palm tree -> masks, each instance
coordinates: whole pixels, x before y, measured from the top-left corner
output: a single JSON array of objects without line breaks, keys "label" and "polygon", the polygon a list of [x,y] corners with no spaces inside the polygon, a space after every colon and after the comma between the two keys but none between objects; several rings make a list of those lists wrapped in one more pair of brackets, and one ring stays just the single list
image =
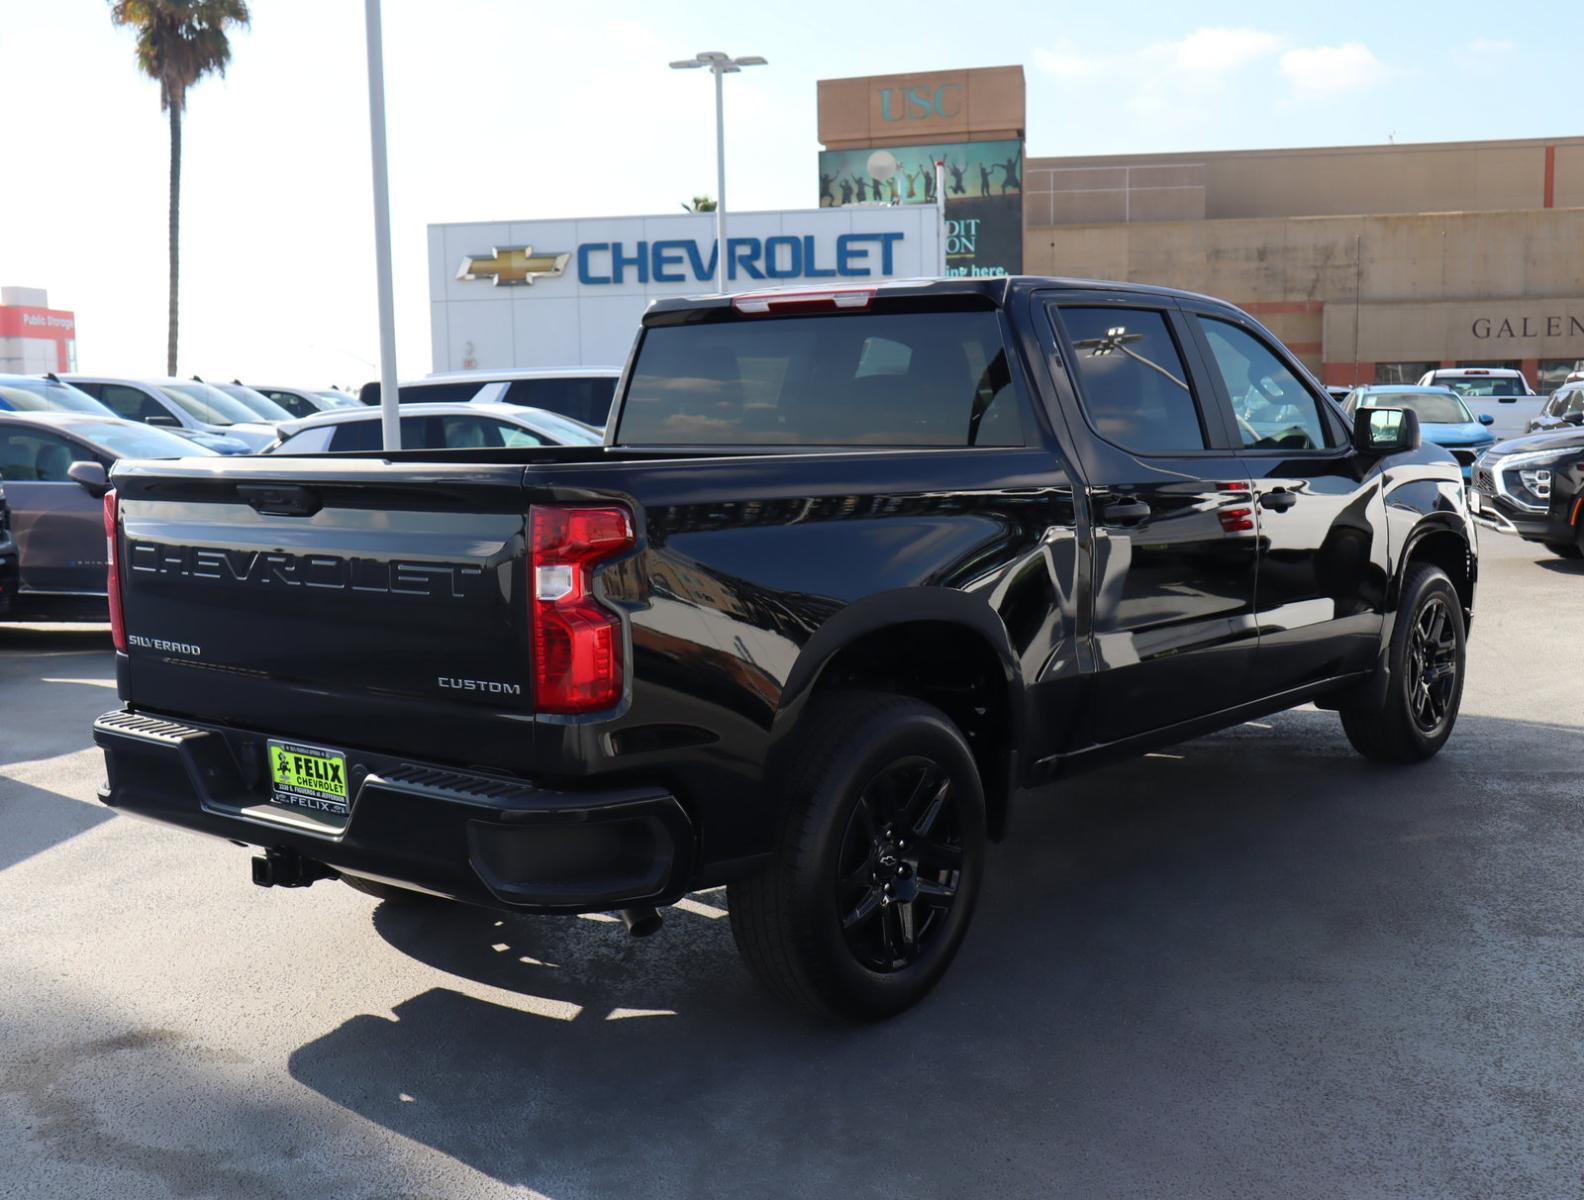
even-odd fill
[{"label": "palm tree", "polygon": [[161,109],[169,113],[170,141],[169,180],[169,310],[167,372],[173,376],[177,374],[181,144],[181,123],[188,90],[210,71],[224,75],[231,53],[227,30],[233,26],[247,26],[251,17],[245,0],[110,0],[112,23],[137,30],[136,55],[141,70],[160,85]]},{"label": "palm tree", "polygon": [[713,212],[716,208],[716,202],[708,196],[695,196],[690,203],[684,203],[682,207],[684,211],[696,213]]}]

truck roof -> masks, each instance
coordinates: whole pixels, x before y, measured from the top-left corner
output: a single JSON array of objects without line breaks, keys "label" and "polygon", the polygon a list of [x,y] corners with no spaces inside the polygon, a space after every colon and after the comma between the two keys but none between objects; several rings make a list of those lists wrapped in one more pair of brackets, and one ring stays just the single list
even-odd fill
[{"label": "truck roof", "polygon": [[889,297],[979,295],[998,307],[1006,305],[1015,293],[1036,290],[1113,291],[1190,300],[1231,309],[1225,300],[1189,291],[1133,282],[1066,277],[1026,275],[970,277],[924,277],[856,283],[845,282],[827,287],[800,285],[732,293],[659,298],[650,304],[648,314],[727,306],[747,299],[866,292]]}]

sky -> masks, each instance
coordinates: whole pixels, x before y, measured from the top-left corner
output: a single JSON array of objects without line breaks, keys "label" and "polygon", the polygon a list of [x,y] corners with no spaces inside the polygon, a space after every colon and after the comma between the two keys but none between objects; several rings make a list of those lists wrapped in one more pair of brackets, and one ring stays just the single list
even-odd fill
[{"label": "sky", "polygon": [[[1558,3],[1340,2],[1310,5],[1038,2],[869,4],[804,0],[795,5],[689,0],[687,5],[523,0],[384,0],[385,52],[398,371],[405,378],[430,372],[425,228],[428,223],[675,212],[688,197],[715,192],[713,93],[707,73],[668,70],[667,62],[713,48],[770,61],[726,80],[728,210],[812,207],[817,203],[816,79],[1021,63],[1026,73],[1028,156],[1559,136],[1582,134],[1578,60],[1584,5]],[[184,129],[180,373],[274,384],[356,385],[377,374],[378,351],[363,11],[361,0],[252,0],[253,25],[234,34],[230,69],[191,91]],[[80,370],[131,375],[164,374],[168,133],[155,85],[136,70],[131,32],[112,27],[106,0],[0,0],[0,73],[11,114],[0,142],[0,284],[48,288],[52,307],[76,311]]]}]

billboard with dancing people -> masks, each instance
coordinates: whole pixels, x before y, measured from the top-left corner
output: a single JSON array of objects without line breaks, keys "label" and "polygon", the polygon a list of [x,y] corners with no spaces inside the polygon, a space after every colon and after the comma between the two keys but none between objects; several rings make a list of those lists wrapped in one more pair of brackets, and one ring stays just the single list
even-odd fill
[{"label": "billboard with dancing people", "polygon": [[822,208],[861,204],[935,204],[935,160],[944,161],[948,272],[953,275],[994,275],[1018,273],[1022,268],[1023,222],[1022,197],[1023,141],[1015,139],[822,151],[819,157],[819,204]]}]

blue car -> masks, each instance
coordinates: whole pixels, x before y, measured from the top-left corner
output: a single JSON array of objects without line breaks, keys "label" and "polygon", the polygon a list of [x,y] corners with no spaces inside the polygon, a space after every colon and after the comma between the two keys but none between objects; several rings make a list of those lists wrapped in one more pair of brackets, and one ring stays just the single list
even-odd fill
[{"label": "blue car", "polygon": [[1350,418],[1360,407],[1410,408],[1418,414],[1423,440],[1448,449],[1458,461],[1465,481],[1470,480],[1475,459],[1498,440],[1488,428],[1495,420],[1490,414],[1473,415],[1456,391],[1441,387],[1398,385],[1372,385],[1354,389],[1343,405]]}]

